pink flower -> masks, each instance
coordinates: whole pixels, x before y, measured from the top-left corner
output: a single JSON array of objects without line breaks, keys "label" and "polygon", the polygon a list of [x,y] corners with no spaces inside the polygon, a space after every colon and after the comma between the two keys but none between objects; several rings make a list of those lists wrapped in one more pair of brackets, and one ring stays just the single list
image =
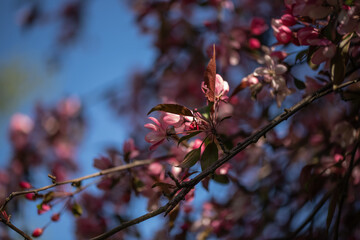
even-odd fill
[{"label": "pink flower", "polygon": [[168,135],[167,134],[167,130],[166,132],[167,127],[166,123],[162,122],[161,124],[156,118],[152,117],[149,117],[149,119],[153,121],[156,124],[150,123],[148,123],[144,125],[144,127],[149,129],[152,131],[146,135],[145,138],[146,141],[152,144],[150,147],[150,150],[153,150],[157,148],[160,144],[164,142]]},{"label": "pink flower", "polygon": [[261,43],[260,42],[257,38],[250,38],[249,41],[249,48],[252,49],[259,49],[261,47]]},{"label": "pink flower", "polygon": [[265,22],[263,18],[255,17],[254,17],[251,22],[250,26],[251,32],[254,35],[260,35],[265,32],[268,28],[268,26]]},{"label": "pink flower", "polygon": [[152,175],[157,176],[161,174],[163,170],[163,168],[162,164],[161,164],[157,162],[153,162],[155,163],[151,163],[148,168],[149,174]]},{"label": "pink flower", "polygon": [[25,193],[25,198],[32,201],[35,200],[35,194],[33,193],[27,193],[26,195]]},{"label": "pink flower", "polygon": [[32,236],[34,237],[38,237],[42,235],[43,233],[43,229],[41,228],[37,228],[33,231]]},{"label": "pink flower", "polygon": [[164,114],[163,120],[166,124],[171,125],[175,127],[180,127],[180,125],[181,125],[183,121],[181,120],[183,120],[182,116],[178,115],[179,114],[165,113],[165,116]]},{"label": "pink flower", "polygon": [[51,208],[51,206],[47,204],[42,204],[41,207],[41,209],[38,209],[38,214],[40,215],[50,210]]},{"label": "pink flower", "polygon": [[10,121],[10,131],[13,132],[20,132],[25,134],[29,134],[32,130],[34,125],[33,122],[29,116],[22,114],[18,113],[13,115]]},{"label": "pink flower", "polygon": [[295,17],[290,14],[284,14],[281,18],[282,24],[284,24],[284,25],[289,27],[295,25],[297,22],[295,18]]},{"label": "pink flower", "polygon": [[132,159],[138,156],[139,155],[139,151],[137,150],[135,146],[134,141],[131,137],[129,140],[128,138],[128,140],[124,142],[123,147],[123,151],[125,156],[128,156],[129,159]]},{"label": "pink flower", "polygon": [[26,181],[21,181],[19,184],[20,187],[24,189],[30,189],[32,187],[30,183]]},{"label": "pink flower", "polygon": [[[215,96],[216,100],[225,100],[229,97],[226,96],[229,91],[229,86],[227,81],[224,81],[222,77],[218,74],[216,74],[215,89]],[[208,87],[206,86],[204,80],[202,83],[202,90],[205,94],[209,91],[210,91]]]},{"label": "pink flower", "polygon": [[229,86],[227,81],[224,81],[222,77],[218,74],[216,74],[215,91],[215,96],[219,98],[221,98],[223,96],[227,95],[227,94],[229,91]]},{"label": "pink flower", "polygon": [[283,51],[274,51],[272,52],[271,52],[270,56],[273,58],[277,58],[277,60],[281,61],[285,59],[287,57],[287,53]]},{"label": "pink flower", "polygon": [[287,44],[287,43],[291,42],[292,38],[292,33],[291,29],[284,25],[282,27],[281,25],[278,29],[277,28],[278,32],[275,32],[275,36],[279,43],[283,44]]}]

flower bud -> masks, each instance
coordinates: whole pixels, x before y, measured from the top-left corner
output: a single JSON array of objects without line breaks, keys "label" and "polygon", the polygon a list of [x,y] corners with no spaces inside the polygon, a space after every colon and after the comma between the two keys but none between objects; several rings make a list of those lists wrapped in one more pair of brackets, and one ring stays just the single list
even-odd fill
[{"label": "flower bud", "polygon": [[55,222],[59,220],[60,216],[60,214],[58,213],[56,213],[52,215],[51,220]]},{"label": "flower bud", "polygon": [[32,236],[34,237],[38,237],[42,235],[43,231],[43,229],[41,228],[37,228],[33,231]]},{"label": "flower bud", "polygon": [[30,183],[26,181],[21,181],[19,184],[20,187],[24,189],[30,189],[32,187]]}]

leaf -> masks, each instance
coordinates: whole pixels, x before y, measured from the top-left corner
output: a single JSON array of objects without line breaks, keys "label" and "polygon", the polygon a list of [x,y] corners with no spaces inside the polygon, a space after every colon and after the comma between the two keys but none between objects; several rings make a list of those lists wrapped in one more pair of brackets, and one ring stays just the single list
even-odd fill
[{"label": "leaf", "polygon": [[213,46],[213,55],[207,66],[206,71],[205,69],[204,82],[205,84],[209,90],[206,94],[206,96],[209,102],[214,102],[215,100],[215,91],[216,73],[216,64],[215,47],[215,43]]},{"label": "leaf", "polygon": [[233,116],[226,116],[222,118],[219,122],[219,123],[223,121],[231,118]]},{"label": "leaf", "polygon": [[178,217],[179,211],[180,207],[179,209],[179,203],[173,210],[172,209],[168,215],[169,217],[169,221],[168,223],[170,231],[173,227],[174,227],[176,218]]},{"label": "leaf", "polygon": [[319,65],[314,64],[311,60],[314,54],[319,48],[318,46],[310,46],[308,50],[307,58],[307,62],[309,67],[314,70],[317,70],[319,66]]},{"label": "leaf", "polygon": [[230,97],[230,98],[232,97],[247,87],[248,85],[246,82],[242,81],[234,90]]},{"label": "leaf", "polygon": [[331,63],[331,79],[335,88],[344,81],[345,73],[345,60],[342,54],[341,54],[339,50],[338,49],[334,57],[332,58]]},{"label": "leaf", "polygon": [[54,192],[50,191],[52,192],[49,192],[45,194],[43,199],[43,203],[49,203],[50,201],[54,199]]},{"label": "leaf", "polygon": [[183,161],[183,162],[180,163],[178,167],[185,168],[189,168],[196,164],[196,163],[200,158],[201,148],[197,148],[192,150],[188,153],[186,155]]},{"label": "leaf", "polygon": [[338,48],[334,57],[332,58],[331,63],[331,79],[333,83],[334,87],[334,89],[343,82],[345,77],[346,71],[346,67],[348,60],[348,53],[350,44],[353,34],[354,33],[350,33],[346,35],[345,35],[343,39],[339,44],[339,48]]},{"label": "leaf", "polygon": [[306,86],[304,82],[294,77],[293,76],[295,86],[300,90],[301,90],[306,88]]},{"label": "leaf", "polygon": [[187,135],[180,138],[178,142],[178,147],[180,144],[180,143],[193,137],[202,132],[200,131],[197,131],[190,133]]},{"label": "leaf", "polygon": [[299,54],[296,55],[295,64],[299,61],[300,63],[304,61],[307,57],[309,51],[310,50],[307,49],[303,50],[297,53]]},{"label": "leaf", "polygon": [[222,184],[228,184],[229,182],[229,178],[225,175],[214,174],[213,179],[215,181]]},{"label": "leaf", "polygon": [[159,187],[162,191],[162,192],[166,194],[170,194],[171,193],[171,189],[174,189],[176,186],[173,185],[168,183],[162,182],[157,182],[151,186],[153,187],[151,188]]},{"label": "leaf", "polygon": [[203,171],[213,164],[214,162],[218,160],[218,150],[217,146],[215,142],[210,142],[206,147],[202,155],[201,160],[201,165],[202,171]]},{"label": "leaf", "polygon": [[184,106],[177,104],[158,104],[158,105],[154,107],[149,111],[147,115],[155,111],[162,111],[167,112],[184,116],[193,116],[193,115],[192,111]]},{"label": "leaf", "polygon": [[74,216],[77,217],[81,216],[83,212],[82,207],[76,202],[72,205],[72,209],[71,209]]},{"label": "leaf", "polygon": [[329,204],[328,213],[326,222],[327,226],[327,231],[329,230],[334,214],[336,208],[337,202],[337,197],[338,195],[336,194],[337,190],[332,196],[332,197]]}]

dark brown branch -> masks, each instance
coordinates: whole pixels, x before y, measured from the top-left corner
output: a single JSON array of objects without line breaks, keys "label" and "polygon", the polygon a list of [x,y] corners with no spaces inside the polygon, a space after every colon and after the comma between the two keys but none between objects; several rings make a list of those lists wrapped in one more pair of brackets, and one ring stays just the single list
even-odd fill
[{"label": "dark brown branch", "polygon": [[3,217],[0,217],[0,221],[16,232],[20,235],[25,239],[28,240],[32,240],[32,238],[21,230],[14,225],[9,221],[6,221],[8,220],[1,218]]},{"label": "dark brown branch", "polygon": [[124,223],[116,227],[109,231],[91,239],[92,240],[96,240],[109,239],[107,238],[122,230],[126,228],[144,221],[148,219],[156,216],[166,211],[168,207],[169,203],[153,211],[142,216],[132,220]]},{"label": "dark brown branch", "polygon": [[317,213],[327,201],[330,197],[332,195],[333,191],[330,191],[326,193],[320,201],[315,207],[312,212],[304,221],[291,235],[289,238],[285,238],[288,239],[294,239],[301,230],[314,218]]},{"label": "dark brown branch", "polygon": [[334,228],[335,228],[334,236],[334,240],[337,240],[339,235],[339,229],[341,216],[342,210],[343,205],[345,200],[347,196],[348,189],[348,185],[352,171],[355,165],[354,162],[355,156],[360,144],[360,140],[358,140],[352,152],[352,153],[348,169],[345,176],[344,177],[343,181],[341,181],[341,188],[339,189],[342,189],[341,196],[340,194],[341,198],[338,207],[338,213],[336,221]]},{"label": "dark brown branch", "polygon": [[[252,135],[243,142],[239,144],[228,152],[228,154],[214,163],[208,168],[204,171],[199,174],[190,181],[181,183],[182,189],[176,196],[165,205],[154,211],[133,220],[124,223],[107,232],[92,239],[93,240],[101,240],[105,239],[122,230],[128,227],[136,224],[158,215],[165,212],[165,216],[181,202],[185,197],[188,192],[193,188],[202,180],[214,172],[215,170],[228,161],[248,146],[255,143],[263,136],[269,131],[279,124],[293,115],[297,112],[311,103],[316,100],[334,91],[332,84],[328,84],[311,95],[306,97],[289,109],[287,109],[281,114],[274,119],[268,124],[264,127]],[[359,78],[355,80],[346,82],[338,86],[335,91],[343,88],[353,84],[359,82]],[[326,201],[330,195],[330,193],[327,193],[322,200],[320,203],[325,204],[321,202]]]}]

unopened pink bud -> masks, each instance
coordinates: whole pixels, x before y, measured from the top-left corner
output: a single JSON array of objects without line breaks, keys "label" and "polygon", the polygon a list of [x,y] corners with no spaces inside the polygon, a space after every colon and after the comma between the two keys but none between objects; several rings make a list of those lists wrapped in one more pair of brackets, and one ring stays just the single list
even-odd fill
[{"label": "unopened pink bud", "polygon": [[43,231],[43,229],[41,228],[37,228],[33,231],[32,236],[34,237],[38,237],[42,235]]},{"label": "unopened pink bud", "polygon": [[51,220],[55,222],[59,220],[60,216],[60,214],[58,213],[56,213],[52,215]]},{"label": "unopened pink bud", "polygon": [[33,200],[31,201],[35,200],[35,194],[33,193],[27,193],[26,195],[25,193],[25,198],[29,200]]},{"label": "unopened pink bud", "polygon": [[41,207],[41,209],[38,209],[38,213],[39,215],[44,213],[50,210],[51,208],[51,206],[47,204],[42,204]]},{"label": "unopened pink bud", "polygon": [[287,26],[283,25],[284,26],[279,27],[278,31],[275,36],[279,43],[284,44],[285,44],[289,43],[292,39],[292,31]]},{"label": "unopened pink bud", "polygon": [[281,18],[282,23],[286,26],[292,26],[296,24],[296,20],[295,17],[290,14],[284,14]]},{"label": "unopened pink bud", "polygon": [[30,189],[32,187],[30,183],[26,181],[21,181],[19,184],[20,187],[24,189]]},{"label": "unopened pink bud", "polygon": [[261,44],[259,40],[255,38],[250,38],[249,41],[249,48],[252,49],[259,49],[261,46]]}]

